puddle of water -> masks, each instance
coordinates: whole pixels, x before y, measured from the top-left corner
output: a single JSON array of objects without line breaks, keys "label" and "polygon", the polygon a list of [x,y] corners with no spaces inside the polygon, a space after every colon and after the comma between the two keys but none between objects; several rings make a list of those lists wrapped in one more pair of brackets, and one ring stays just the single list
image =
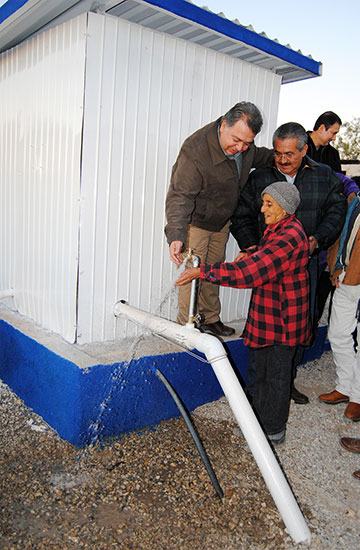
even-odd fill
[{"label": "puddle of water", "polygon": [[67,473],[60,473],[58,474],[52,474],[50,477],[50,484],[58,488],[63,489],[71,489],[77,486],[88,482],[90,478],[87,474],[74,475]]},{"label": "puddle of water", "polygon": [[26,423],[30,428],[31,430],[42,433],[48,431],[48,427],[44,424],[35,424],[33,420],[31,419],[29,420],[27,420]]}]

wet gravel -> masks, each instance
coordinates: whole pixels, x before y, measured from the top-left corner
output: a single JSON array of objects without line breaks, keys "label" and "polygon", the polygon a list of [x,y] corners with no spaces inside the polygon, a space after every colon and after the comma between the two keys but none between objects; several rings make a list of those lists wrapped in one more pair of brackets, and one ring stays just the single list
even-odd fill
[{"label": "wet gravel", "polygon": [[[221,549],[288,549],[298,547],[289,536],[244,439],[224,398],[199,408],[193,414],[194,421],[225,494],[222,500],[217,497],[182,419],[177,418],[164,422],[153,428],[126,435],[115,441],[79,450],[62,440],[44,421],[25,406],[6,385],[0,383],[0,435],[1,443],[0,466],[0,548],[5,550],[47,549],[154,549],[158,550]],[[329,406],[319,402],[316,395],[334,387],[334,367],[330,352],[326,352],[322,358],[299,369],[297,387],[310,396],[310,405],[291,405],[286,442],[275,450],[312,532],[311,549],[339,549],[360,548],[359,525],[359,502],[360,482],[351,476],[352,470],[360,468],[360,456],[348,452],[339,446],[339,436],[360,437],[359,426],[344,418],[345,404]]]}]

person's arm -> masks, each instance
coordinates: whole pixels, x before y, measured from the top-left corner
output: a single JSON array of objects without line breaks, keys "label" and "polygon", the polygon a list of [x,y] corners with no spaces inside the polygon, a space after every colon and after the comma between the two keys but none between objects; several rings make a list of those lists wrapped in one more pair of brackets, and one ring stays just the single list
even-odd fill
[{"label": "person's arm", "polygon": [[308,248],[306,240],[303,233],[299,233],[296,229],[292,228],[283,234],[275,235],[266,245],[244,260],[237,262],[228,262],[216,263],[211,265],[201,264],[199,268],[192,268],[181,275],[175,285],[180,286],[189,282],[194,278],[200,278],[220,285],[241,288],[254,288],[260,286],[278,278],[288,272],[292,255],[297,247],[303,247],[304,255],[308,257]]},{"label": "person's arm", "polygon": [[333,150],[333,161],[330,166],[331,166],[336,173],[341,173],[341,164],[339,152],[333,147],[329,143],[329,148],[330,146]]},{"label": "person's arm", "polygon": [[253,254],[241,261],[229,263],[225,262],[211,265],[200,264],[200,278],[220,285],[239,288],[253,288],[258,287],[278,279],[289,271],[290,261],[295,249],[299,246],[304,246],[305,254],[308,254],[307,244],[303,237],[296,232],[290,232],[285,235],[275,237],[263,247]]},{"label": "person's arm", "polygon": [[250,247],[254,247],[258,245],[259,239],[258,218],[261,206],[261,200],[257,196],[254,177],[250,175],[248,182],[242,190],[240,194],[237,207],[230,221],[230,231],[236,240],[239,246],[241,251],[243,250],[248,252]]},{"label": "person's arm", "polygon": [[169,247],[170,258],[175,264],[180,265],[182,262],[181,257],[180,255],[184,245],[185,244],[181,241],[172,241]]},{"label": "person's arm", "polygon": [[336,287],[337,288],[341,287],[340,286],[340,284],[339,277],[337,276],[331,276],[330,278],[332,285]]},{"label": "person's arm", "polygon": [[194,161],[185,143],[180,152],[177,160],[173,168],[172,172],[170,185],[166,199],[166,213],[167,223],[165,227],[165,232],[170,248],[170,257],[173,262],[177,264],[181,264],[180,254],[183,249],[187,239],[187,231],[195,205],[195,200],[201,189],[202,181],[202,177],[198,170]]},{"label": "person's arm", "polygon": [[255,152],[253,161],[252,166],[252,168],[260,168],[268,166],[272,166],[273,162],[273,149],[270,149],[266,147],[256,147],[255,145]]},{"label": "person's arm", "polygon": [[336,172],[336,174],[343,184],[344,194],[346,197],[352,199],[359,190],[359,188],[355,181],[340,172]]},{"label": "person's arm", "polygon": [[257,246],[252,246],[245,250],[241,250],[236,257],[235,256],[234,262],[237,262],[242,260],[246,258],[251,254],[257,250]]},{"label": "person's arm", "polygon": [[185,270],[179,277],[175,282],[175,286],[182,286],[192,281],[192,280],[200,277],[200,267],[195,267],[197,268],[190,268]]},{"label": "person's arm", "polygon": [[313,253],[319,246],[317,239],[313,236],[312,235],[308,238],[309,244],[309,254],[312,255]]},{"label": "person's arm", "polygon": [[316,239],[319,249],[327,249],[330,245],[334,243],[342,229],[345,219],[347,207],[347,202],[343,192],[343,185],[337,176],[333,171],[330,171],[330,189],[326,199],[322,214],[322,219],[312,236]]}]

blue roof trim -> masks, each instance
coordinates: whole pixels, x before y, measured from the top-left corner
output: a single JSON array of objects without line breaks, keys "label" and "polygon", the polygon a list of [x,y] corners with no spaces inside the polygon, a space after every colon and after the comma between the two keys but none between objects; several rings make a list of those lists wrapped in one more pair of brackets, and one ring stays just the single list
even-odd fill
[{"label": "blue roof trim", "polygon": [[271,40],[233,22],[229,20],[207,11],[185,0],[157,0],[145,0],[146,3],[159,7],[187,19],[202,25],[229,37],[245,43],[267,53],[308,71],[320,77],[320,71],[321,63]]},{"label": "blue roof trim", "polygon": [[0,24],[9,17],[15,12],[28,2],[28,0],[7,0],[7,1],[4,5],[0,7]]}]

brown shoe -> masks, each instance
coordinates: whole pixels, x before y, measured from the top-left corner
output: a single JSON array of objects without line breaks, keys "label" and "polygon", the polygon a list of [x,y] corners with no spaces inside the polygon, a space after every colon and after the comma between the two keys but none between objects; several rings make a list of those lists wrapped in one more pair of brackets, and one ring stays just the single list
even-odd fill
[{"label": "brown shoe", "polygon": [[360,470],[355,470],[357,471],[354,471],[352,475],[357,479],[360,479]]},{"label": "brown shoe", "polygon": [[353,402],[349,402],[349,403],[345,411],[345,416],[353,421],[359,421],[360,419],[360,404]]},{"label": "brown shoe", "polygon": [[234,334],[236,330],[231,327],[224,325],[220,320],[216,321],[216,322],[208,324],[202,324],[200,327],[201,332],[204,332],[213,334],[217,336],[230,336]]},{"label": "brown shoe", "polygon": [[340,440],[340,444],[347,450],[351,452],[358,453],[360,453],[360,439],[356,438],[346,437],[342,437]]},{"label": "brown shoe", "polygon": [[349,397],[341,393],[336,390],[326,394],[321,394],[319,397],[320,400],[326,403],[331,404],[336,404],[349,401]]}]

